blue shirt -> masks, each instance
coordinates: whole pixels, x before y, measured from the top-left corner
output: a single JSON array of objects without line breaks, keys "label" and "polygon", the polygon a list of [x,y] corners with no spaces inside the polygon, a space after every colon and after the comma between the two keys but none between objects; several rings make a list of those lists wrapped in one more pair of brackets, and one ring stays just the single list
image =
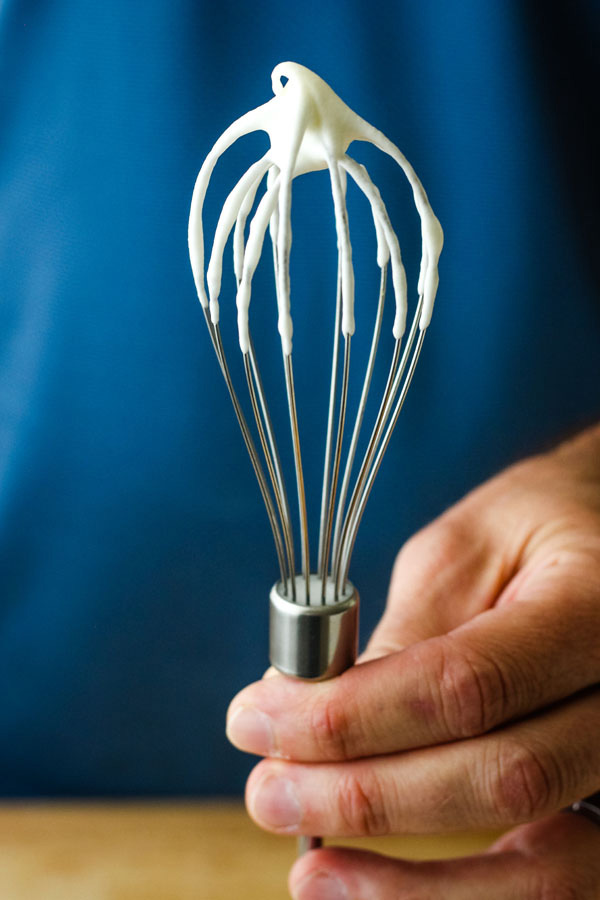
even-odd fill
[{"label": "blue shirt", "polygon": [[[357,111],[395,140],[417,169],[446,233],[437,305],[413,386],[368,506],[350,576],[361,591],[365,637],[381,613],[394,554],[407,536],[499,467],[597,417],[600,398],[600,304],[598,300],[598,176],[594,169],[597,6],[572,3],[564,16],[533,3],[465,0],[457,4],[311,0],[301,4],[153,0],[144,4],[109,0],[4,0],[0,7],[0,789],[5,795],[212,794],[240,792],[250,761],[226,744],[223,719],[230,696],[267,667],[267,597],[278,570],[266,518],[197,302],[187,255],[186,222],[195,175],[215,139],[235,117],[270,98],[270,72],[276,63],[290,58],[315,70]],[[333,325],[335,266],[333,222],[325,175],[294,184],[293,298],[297,379],[311,522],[318,518],[330,338],[302,357],[318,320]],[[359,147],[399,229],[412,285],[418,265],[418,227],[402,175],[378,155]],[[265,266],[258,271],[253,310],[265,379],[274,385],[275,421],[285,421],[281,361],[276,342],[272,277]],[[235,176],[264,150],[264,136],[254,135],[235,147],[216,173],[206,215],[212,222]],[[365,355],[377,296],[377,269],[357,263],[357,359]],[[351,233],[357,259],[372,252],[372,225],[365,207],[351,197]],[[224,331],[235,356],[234,294],[223,297]]]}]

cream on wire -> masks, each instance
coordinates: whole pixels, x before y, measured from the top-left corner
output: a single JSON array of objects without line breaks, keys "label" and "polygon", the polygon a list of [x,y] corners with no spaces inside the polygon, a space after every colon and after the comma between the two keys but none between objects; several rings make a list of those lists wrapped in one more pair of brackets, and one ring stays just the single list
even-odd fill
[{"label": "cream on wire", "polygon": [[[288,62],[277,65],[272,74],[273,99],[233,121],[214,145],[201,168],[194,188],[189,224],[189,249],[195,283],[213,344],[259,484],[274,537],[283,592],[293,602],[309,605],[311,568],[309,533],[292,354],[293,325],[290,298],[291,205],[293,178],[313,171],[329,170],[338,246],[338,278],[335,328],[321,504],[317,570],[321,604],[337,601],[344,593],[354,543],[368,497],[410,385],[432,313],[438,282],[438,262],[443,242],[443,232],[416,173],[401,151],[381,132],[351,110],[318,75],[298,63]],[[278,315],[298,499],[302,578],[297,578],[292,517],[272,423],[250,331],[250,308],[253,277],[262,253],[267,228],[272,242]],[[354,333],[354,276],[346,200],[348,175],[369,202],[376,234],[380,289],[370,353],[347,452],[342,459],[347,417],[351,338]],[[407,283],[399,243],[381,196],[365,167],[348,155],[349,145],[355,140],[369,142],[394,159],[408,179],[421,223],[422,252],[415,313],[407,333]],[[206,273],[202,211],[211,175],[220,156],[240,137],[258,129],[268,133],[270,149],[244,173],[225,200],[214,235]],[[233,384],[223,346],[219,324],[223,255],[232,229],[238,332],[248,391],[260,452]],[[395,301],[391,360],[387,381],[362,460],[355,459],[381,335],[389,269]]]}]

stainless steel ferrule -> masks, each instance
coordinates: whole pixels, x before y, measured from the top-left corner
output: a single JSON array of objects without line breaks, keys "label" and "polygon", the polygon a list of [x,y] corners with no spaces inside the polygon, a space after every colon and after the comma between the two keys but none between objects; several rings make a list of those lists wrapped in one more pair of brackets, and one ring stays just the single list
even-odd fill
[{"label": "stainless steel ferrule", "polygon": [[281,581],[274,585],[270,594],[270,662],[284,674],[308,680],[324,680],[338,675],[354,664],[357,655],[359,603],[358,593],[351,584],[347,583],[343,596],[338,600],[334,599],[333,583],[327,583],[324,602],[322,597],[321,580],[313,574],[310,578],[310,602],[306,603],[306,587],[303,577],[296,576],[296,603],[286,596]]}]

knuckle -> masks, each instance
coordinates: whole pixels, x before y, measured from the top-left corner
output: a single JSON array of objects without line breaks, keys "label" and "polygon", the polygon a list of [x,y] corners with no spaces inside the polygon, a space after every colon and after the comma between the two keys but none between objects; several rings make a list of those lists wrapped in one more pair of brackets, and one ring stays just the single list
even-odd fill
[{"label": "knuckle", "polygon": [[547,751],[504,739],[497,751],[495,760],[487,769],[489,773],[489,795],[492,813],[500,824],[511,824],[533,821],[558,807],[561,790],[559,770],[553,759],[552,754]]},{"label": "knuckle", "polygon": [[344,760],[349,758],[348,732],[348,716],[346,706],[336,694],[331,695],[328,692],[316,697],[311,709],[310,723],[317,752],[320,759],[332,761]]},{"label": "knuckle", "polygon": [[455,648],[449,649],[448,641],[443,637],[438,643],[439,657],[439,667],[437,672],[440,709],[443,725],[450,736],[457,738],[467,738],[482,734],[501,722],[506,714],[510,691],[506,676],[499,665],[491,659],[471,653],[461,652]]},{"label": "knuckle", "polygon": [[395,569],[399,572],[404,563],[417,563],[423,579],[428,580],[433,576],[455,562],[457,555],[463,551],[466,537],[465,528],[459,519],[447,513],[422,529],[408,539],[401,549],[396,559]]},{"label": "knuckle", "polygon": [[342,824],[348,834],[366,836],[374,836],[390,833],[390,824],[387,812],[386,794],[378,777],[375,773],[362,770],[359,772],[351,771],[344,774],[337,784],[337,796],[338,808]]}]

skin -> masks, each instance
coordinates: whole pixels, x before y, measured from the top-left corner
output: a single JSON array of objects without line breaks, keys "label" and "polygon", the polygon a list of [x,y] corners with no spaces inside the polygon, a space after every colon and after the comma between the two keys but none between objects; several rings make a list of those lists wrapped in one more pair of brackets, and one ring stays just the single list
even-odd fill
[{"label": "skin", "polygon": [[584,900],[597,898],[600,881],[600,828],[586,819],[559,810],[600,788],[600,425],[550,452],[521,462],[478,488],[413,538],[401,549],[394,568],[386,611],[358,664],[339,678],[314,685],[275,675],[245,688],[230,704],[227,733],[238,748],[267,757],[254,768],[247,785],[247,809],[260,826],[276,833],[333,836],[439,832],[481,828],[508,828],[507,833],[485,854],[460,860],[413,864],[362,852],[329,848],[313,851],[297,861],[290,875],[290,889],[295,900],[417,900],[471,900]]}]

